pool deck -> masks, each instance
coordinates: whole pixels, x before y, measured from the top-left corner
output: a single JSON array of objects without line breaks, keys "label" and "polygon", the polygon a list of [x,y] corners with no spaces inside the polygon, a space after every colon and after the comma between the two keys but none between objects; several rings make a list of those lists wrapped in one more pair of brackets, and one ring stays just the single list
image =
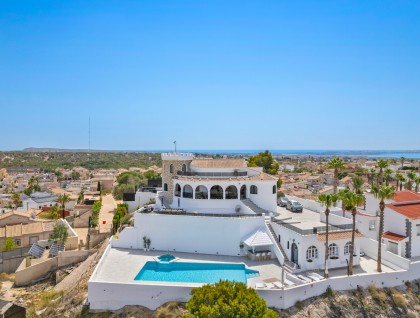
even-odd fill
[{"label": "pool deck", "polygon": [[[109,248],[91,279],[92,282],[108,282],[138,284],[147,285],[151,284],[155,285],[190,286],[200,286],[204,284],[179,282],[163,282],[153,281],[153,282],[133,280],[140,271],[147,261],[156,261],[157,257],[166,253],[162,251],[147,251],[131,249]],[[205,263],[244,263],[250,269],[259,271],[260,275],[259,277],[248,279],[248,286],[254,286],[256,282],[261,282],[265,279],[269,279],[275,277],[281,277],[282,268],[276,259],[258,262],[250,260],[245,257],[211,255],[170,252],[178,259],[174,261]]]},{"label": "pool deck", "polygon": [[[147,261],[156,261],[158,256],[168,253],[163,251],[146,251],[133,249],[109,248],[100,263],[96,271],[92,276],[90,282],[108,282],[147,285],[182,286],[197,287],[204,284],[198,283],[176,282],[142,281],[134,279],[140,271]],[[171,252],[171,254],[178,258],[174,261],[205,263],[243,263],[250,269],[258,271],[260,275],[257,277],[248,279],[248,287],[255,287],[255,283],[258,283],[277,280],[281,282],[282,272],[282,268],[276,259],[256,262],[243,257],[212,255],[196,254],[176,252]],[[363,274],[376,272],[376,261],[368,257],[361,257],[360,266],[354,267],[354,274]],[[346,268],[329,270],[330,277],[346,276]],[[391,272],[395,270],[383,265],[383,272]],[[323,276],[323,271],[319,270],[318,273]]]}]

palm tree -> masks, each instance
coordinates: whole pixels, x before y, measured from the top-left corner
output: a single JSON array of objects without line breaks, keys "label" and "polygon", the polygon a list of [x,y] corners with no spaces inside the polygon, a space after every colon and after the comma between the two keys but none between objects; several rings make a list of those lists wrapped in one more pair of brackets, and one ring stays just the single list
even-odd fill
[{"label": "palm tree", "polygon": [[403,186],[403,182],[406,182],[406,178],[403,176],[401,176],[400,181],[399,190],[401,191]]},{"label": "palm tree", "polygon": [[352,181],[353,189],[356,193],[361,194],[363,193],[362,188],[364,182],[362,177],[358,176],[356,176],[352,178]]},{"label": "palm tree", "polygon": [[379,226],[378,245],[377,269],[378,273],[382,271],[381,266],[381,255],[382,251],[381,244],[382,237],[384,225],[384,213],[385,205],[384,200],[388,200],[395,196],[395,187],[391,187],[382,185],[382,186],[375,185],[372,189],[373,194],[376,198],[380,199],[379,205],[380,213],[380,222]]},{"label": "palm tree", "polygon": [[[333,192],[336,193],[337,193],[338,181],[338,172],[343,169],[345,168],[345,164],[343,160],[344,159],[338,158],[340,157],[336,157],[332,159],[327,163],[327,168],[332,169],[334,169],[334,179]],[[336,206],[336,203],[334,203],[334,206]]]},{"label": "palm tree", "polygon": [[374,178],[376,175],[376,170],[375,168],[371,168],[370,172],[370,176],[371,186],[373,186]]},{"label": "palm tree", "polygon": [[62,210],[62,217],[64,220],[65,216],[65,204],[68,202],[70,202],[70,198],[69,195],[65,194],[61,194],[57,199],[57,201],[60,205]]},{"label": "palm tree", "polygon": [[79,193],[78,198],[78,202],[79,204],[83,203],[84,199],[84,193],[86,189],[86,187],[82,187]]},{"label": "palm tree", "polygon": [[21,204],[21,201],[20,194],[16,192],[14,192],[11,197],[11,198],[13,205],[13,206],[16,211],[17,207]]},{"label": "palm tree", "polygon": [[344,218],[346,209],[345,203],[345,199],[347,195],[350,191],[349,189],[343,189],[338,191],[338,198],[341,202],[342,203],[341,205],[343,216]]},{"label": "palm tree", "polygon": [[400,159],[401,163],[401,169],[403,170],[404,165],[405,157],[401,157]]},{"label": "palm tree", "polygon": [[415,192],[418,192],[419,190],[420,180],[420,176],[416,176],[414,179],[414,181],[416,184],[415,188]]},{"label": "palm tree", "polygon": [[409,172],[408,172],[407,176],[409,180],[406,187],[408,190],[412,190],[412,185],[416,176],[415,172],[411,171]]},{"label": "palm tree", "polygon": [[326,221],[326,236],[325,249],[324,270],[324,277],[328,279],[328,274],[327,261],[328,257],[329,237],[329,221],[330,207],[337,202],[338,198],[338,194],[332,193],[334,194],[320,194],[318,198],[322,205],[326,207],[325,211]]},{"label": "palm tree", "polygon": [[389,186],[389,182],[391,178],[391,176],[393,172],[390,168],[386,168],[384,171],[384,178],[387,186]]},{"label": "palm tree", "polygon": [[382,185],[383,183],[383,173],[384,169],[388,168],[389,167],[389,163],[388,160],[381,159],[377,162],[377,166],[379,169],[379,175],[378,173],[379,178],[378,183]]},{"label": "palm tree", "polygon": [[348,273],[349,271],[349,275],[353,275],[353,268],[354,246],[355,239],[356,225],[356,219],[357,207],[364,202],[364,198],[363,195],[348,191],[342,199],[343,200],[344,200],[345,209],[347,210],[351,210],[352,216],[352,232],[351,247],[350,251],[349,268]]},{"label": "palm tree", "polygon": [[398,171],[395,175],[395,178],[397,182],[396,189],[397,191],[399,188],[399,187],[402,177],[403,177],[401,173],[399,172]]},{"label": "palm tree", "polygon": [[39,180],[39,176],[31,176],[31,177],[28,182],[28,188],[32,191],[30,192],[36,191],[40,191]]}]

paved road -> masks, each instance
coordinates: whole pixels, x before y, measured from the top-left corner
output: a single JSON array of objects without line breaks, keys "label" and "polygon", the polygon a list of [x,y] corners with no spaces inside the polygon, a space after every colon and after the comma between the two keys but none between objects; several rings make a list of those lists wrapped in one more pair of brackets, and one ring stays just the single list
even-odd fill
[{"label": "paved road", "polygon": [[[110,232],[111,230],[112,225],[112,221],[114,214],[114,210],[116,209],[117,203],[111,194],[102,197],[102,206],[99,217],[99,232],[102,233]],[[105,221],[105,224],[103,224],[103,221]]]}]

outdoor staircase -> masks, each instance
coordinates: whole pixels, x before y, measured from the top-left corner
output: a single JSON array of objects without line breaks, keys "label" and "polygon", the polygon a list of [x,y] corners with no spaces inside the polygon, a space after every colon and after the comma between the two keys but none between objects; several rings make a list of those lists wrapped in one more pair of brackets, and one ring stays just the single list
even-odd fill
[{"label": "outdoor staircase", "polygon": [[270,233],[268,234],[271,235],[272,239],[275,243],[281,252],[284,258],[284,263],[281,265],[284,267],[285,271],[292,273],[296,265],[288,259],[287,255],[282,247],[280,243],[276,238],[277,236],[274,231],[270,223],[268,222],[266,222],[268,228]]},{"label": "outdoor staircase", "polygon": [[241,202],[257,214],[262,214],[268,216],[270,215],[270,212],[266,210],[261,208],[258,206],[248,198],[246,199],[242,199]]}]

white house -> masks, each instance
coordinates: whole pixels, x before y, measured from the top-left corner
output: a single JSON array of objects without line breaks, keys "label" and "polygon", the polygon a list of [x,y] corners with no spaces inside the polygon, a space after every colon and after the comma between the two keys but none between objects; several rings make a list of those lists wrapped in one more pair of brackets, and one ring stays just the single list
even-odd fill
[{"label": "white house", "polygon": [[413,191],[401,191],[396,194],[391,203],[386,204],[384,223],[384,233],[382,237],[382,242],[387,246],[387,250],[403,257],[412,258],[420,256],[420,194]]}]

